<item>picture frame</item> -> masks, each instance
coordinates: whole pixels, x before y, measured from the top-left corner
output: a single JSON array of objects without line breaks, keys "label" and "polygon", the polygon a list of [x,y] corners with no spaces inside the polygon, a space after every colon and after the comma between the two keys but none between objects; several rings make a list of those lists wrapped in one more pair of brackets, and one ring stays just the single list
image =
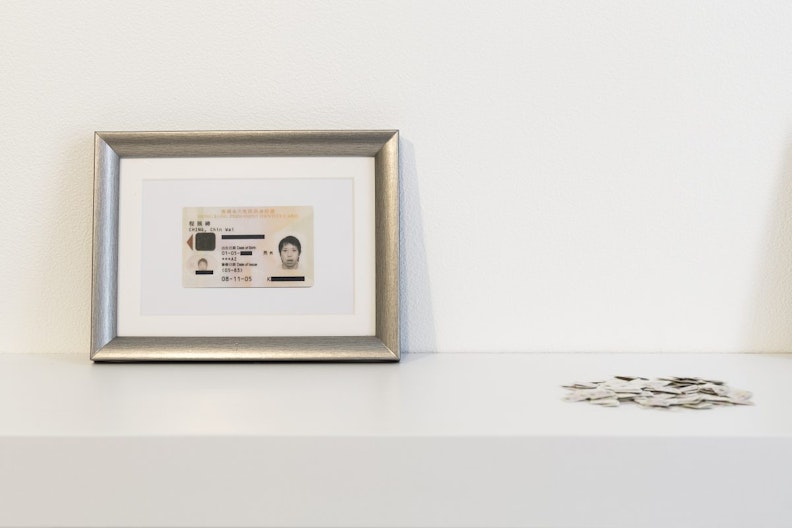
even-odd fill
[{"label": "picture frame", "polygon": [[[90,359],[97,362],[160,361],[399,361],[399,130],[352,130],[348,131],[170,131],[148,132],[95,132],[93,236],[93,258]],[[223,327],[235,318],[209,315],[204,318],[222,330],[221,335],[190,335],[188,326],[187,334],[167,335],[167,315],[160,318],[165,330],[149,335],[119,333],[119,307],[131,304],[119,301],[119,279],[123,284],[127,275],[119,276],[119,268],[136,270],[141,264],[120,254],[119,233],[127,229],[123,204],[130,201],[124,194],[122,165],[129,167],[135,162],[125,160],[153,160],[156,164],[185,159],[194,166],[205,160],[214,164],[257,162],[269,163],[283,159],[322,165],[322,159],[344,161],[348,158],[361,158],[372,167],[370,208],[373,212],[373,226],[364,223],[372,219],[355,217],[355,228],[366,227],[372,234],[372,312],[361,316],[370,318],[370,330],[352,335],[313,335],[310,329],[298,335],[227,335]],[[137,299],[135,289],[126,286],[120,290],[123,298],[132,289],[132,298]],[[223,288],[225,295],[233,295],[236,288]],[[367,194],[361,203],[365,211]],[[143,233],[141,245],[147,244]]]}]

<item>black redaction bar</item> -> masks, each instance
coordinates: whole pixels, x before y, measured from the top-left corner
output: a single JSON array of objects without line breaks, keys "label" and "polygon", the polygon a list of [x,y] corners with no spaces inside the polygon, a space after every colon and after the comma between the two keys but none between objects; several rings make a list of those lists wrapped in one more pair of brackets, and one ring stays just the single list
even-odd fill
[{"label": "black redaction bar", "polygon": [[251,251],[241,251],[240,254],[242,256],[252,256],[253,252]]},{"label": "black redaction bar", "polygon": [[213,270],[196,270],[195,273],[197,275],[211,275],[213,274]]},{"label": "black redaction bar", "polygon": [[240,235],[235,234],[231,235],[222,234],[220,238],[228,240],[252,239],[264,239],[266,235],[262,234],[238,234]]},{"label": "black redaction bar", "polygon": [[286,282],[299,281],[297,282],[305,281],[305,276],[273,276],[268,279],[274,282]]}]

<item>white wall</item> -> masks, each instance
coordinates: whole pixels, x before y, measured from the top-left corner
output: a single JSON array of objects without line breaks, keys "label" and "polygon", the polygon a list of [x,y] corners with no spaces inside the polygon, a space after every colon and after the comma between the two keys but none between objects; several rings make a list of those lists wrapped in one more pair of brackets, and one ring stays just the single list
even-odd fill
[{"label": "white wall", "polygon": [[788,2],[591,1],[481,2],[14,2],[0,1],[0,248],[0,352],[28,353],[89,352],[93,130],[130,130],[399,128],[402,133],[403,348],[407,351],[792,351],[792,5]]}]

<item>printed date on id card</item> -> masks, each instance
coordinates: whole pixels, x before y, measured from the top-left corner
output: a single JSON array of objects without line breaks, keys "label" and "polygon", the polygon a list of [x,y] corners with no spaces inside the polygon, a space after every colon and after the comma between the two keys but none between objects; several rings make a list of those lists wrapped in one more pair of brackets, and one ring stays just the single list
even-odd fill
[{"label": "printed date on id card", "polygon": [[281,288],[309,287],[313,285],[313,206],[269,206],[192,207],[183,207],[183,287],[193,288],[212,287]]}]

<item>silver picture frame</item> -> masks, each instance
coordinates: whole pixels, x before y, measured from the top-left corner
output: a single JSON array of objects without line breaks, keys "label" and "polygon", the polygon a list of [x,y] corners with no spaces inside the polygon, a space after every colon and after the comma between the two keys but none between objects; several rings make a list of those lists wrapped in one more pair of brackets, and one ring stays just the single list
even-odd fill
[{"label": "silver picture frame", "polygon": [[[93,258],[90,359],[97,362],[162,361],[396,361],[400,359],[399,336],[399,130],[356,130],[352,131],[171,131],[149,132],[95,132],[93,235]],[[119,336],[117,330],[119,202],[120,196],[120,161],[125,158],[228,157],[275,157],[374,157],[375,265],[375,334],[370,336],[206,337]]]}]

